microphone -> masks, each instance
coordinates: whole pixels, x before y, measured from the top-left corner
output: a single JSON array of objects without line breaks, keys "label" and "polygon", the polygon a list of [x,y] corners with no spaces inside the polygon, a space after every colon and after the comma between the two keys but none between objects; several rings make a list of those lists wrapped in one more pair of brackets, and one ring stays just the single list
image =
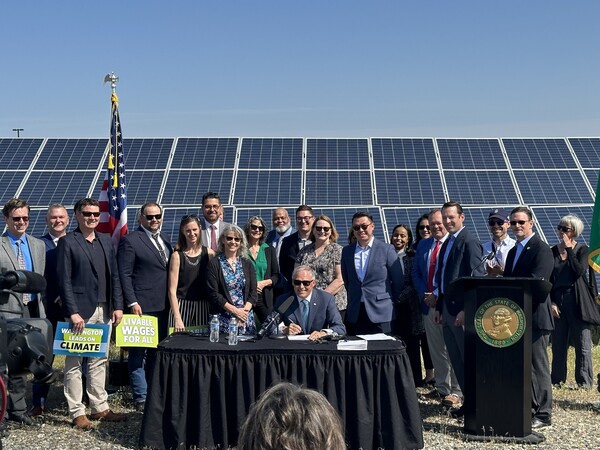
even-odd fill
[{"label": "microphone", "polygon": [[30,271],[23,271],[19,270],[17,271],[12,271],[2,272],[0,275],[0,289],[11,290],[20,293],[38,293],[46,291],[46,281],[44,276]]},{"label": "microphone", "polygon": [[271,326],[279,322],[282,314],[284,314],[291,305],[294,300],[294,296],[292,295],[287,298],[275,311],[270,320],[264,324],[261,328],[258,333],[258,339],[263,338]]},{"label": "microphone", "polygon": [[496,250],[492,250],[491,252],[486,255],[481,259],[479,263],[471,272],[470,276],[473,276],[476,271],[487,261],[491,260],[495,257],[496,253]]}]

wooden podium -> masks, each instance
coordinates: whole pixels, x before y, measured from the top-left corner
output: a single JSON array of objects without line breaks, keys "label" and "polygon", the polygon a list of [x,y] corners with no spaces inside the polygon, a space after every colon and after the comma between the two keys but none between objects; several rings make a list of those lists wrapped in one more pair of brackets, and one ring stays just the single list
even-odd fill
[{"label": "wooden podium", "polygon": [[531,360],[532,356],[532,291],[550,292],[551,284],[545,280],[533,278],[495,277],[463,277],[449,285],[455,297],[461,295],[464,299],[465,325],[465,402],[464,429],[465,437],[470,440],[499,440],[511,442],[538,443],[544,440],[544,436],[531,430],[532,412]]}]

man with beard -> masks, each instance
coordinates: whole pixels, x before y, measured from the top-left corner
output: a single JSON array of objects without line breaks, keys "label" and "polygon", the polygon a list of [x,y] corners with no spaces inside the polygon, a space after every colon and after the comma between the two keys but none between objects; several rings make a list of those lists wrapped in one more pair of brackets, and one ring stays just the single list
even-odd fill
[{"label": "man with beard", "polygon": [[278,208],[273,211],[272,217],[273,229],[268,234],[265,241],[268,245],[272,245],[276,250],[277,259],[279,257],[282,243],[285,238],[295,232],[292,226],[288,212],[285,208]]}]

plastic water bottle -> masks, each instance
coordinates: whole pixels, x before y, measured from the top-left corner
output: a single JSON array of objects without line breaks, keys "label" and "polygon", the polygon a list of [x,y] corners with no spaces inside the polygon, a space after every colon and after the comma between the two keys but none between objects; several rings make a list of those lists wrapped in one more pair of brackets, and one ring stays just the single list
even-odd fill
[{"label": "plastic water bottle", "polygon": [[210,342],[219,342],[219,326],[220,328],[219,318],[216,314],[212,316],[210,323]]},{"label": "plastic water bottle", "polygon": [[237,345],[238,343],[238,330],[237,321],[235,318],[231,318],[229,325],[228,344],[229,345]]}]

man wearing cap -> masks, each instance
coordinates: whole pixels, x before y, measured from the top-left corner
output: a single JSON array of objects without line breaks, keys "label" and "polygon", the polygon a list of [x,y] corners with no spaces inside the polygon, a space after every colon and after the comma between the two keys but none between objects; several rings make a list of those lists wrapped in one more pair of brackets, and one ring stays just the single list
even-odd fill
[{"label": "man wearing cap", "polygon": [[488,218],[488,226],[493,239],[483,244],[483,255],[495,254],[492,258],[486,262],[486,271],[488,275],[495,276],[503,276],[504,269],[508,253],[514,246],[516,241],[508,236],[509,220],[509,212],[500,208],[495,208],[490,211]]}]

